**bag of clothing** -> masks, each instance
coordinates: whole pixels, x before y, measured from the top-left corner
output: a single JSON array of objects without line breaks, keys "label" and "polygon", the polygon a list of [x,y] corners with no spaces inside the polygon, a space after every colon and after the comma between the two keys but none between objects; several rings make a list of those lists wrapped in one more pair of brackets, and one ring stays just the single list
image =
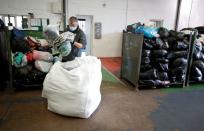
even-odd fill
[{"label": "bag of clothing", "polygon": [[25,55],[21,52],[16,52],[13,56],[13,62],[14,66],[18,68],[21,67],[22,67],[27,65],[27,60],[26,55]]},{"label": "bag of clothing", "polygon": [[26,39],[26,40],[31,50],[32,49],[33,51],[33,49],[37,49],[40,45],[40,43],[34,38],[30,36],[24,38]]},{"label": "bag of clothing", "polygon": [[26,34],[22,31],[14,27],[11,31],[11,40],[15,40],[13,39],[17,40],[20,39],[24,39],[25,35]]},{"label": "bag of clothing", "polygon": [[31,50],[29,46],[25,40],[23,39],[13,39],[15,40],[11,40],[11,48],[13,53],[18,52],[20,52],[25,53],[30,51]]},{"label": "bag of clothing", "polygon": [[145,26],[139,26],[135,29],[135,33],[140,33],[145,34],[143,35],[147,38],[151,38],[150,39],[158,36],[157,32],[158,34],[158,28],[149,27]]},{"label": "bag of clothing", "polygon": [[199,77],[203,76],[203,75],[200,69],[195,66],[192,66],[191,72],[191,76],[195,77]]},{"label": "bag of clothing", "polygon": [[175,67],[185,67],[187,64],[187,59],[183,58],[178,58],[174,60],[173,65]]},{"label": "bag of clothing", "polygon": [[197,67],[202,73],[203,75],[204,73],[204,63],[200,60],[195,61],[193,62],[193,66]]},{"label": "bag of clothing", "polygon": [[161,58],[152,58],[152,63],[161,63],[166,64],[164,63],[169,63],[169,60],[167,58],[163,57]]},{"label": "bag of clothing", "polygon": [[173,51],[169,53],[168,56],[169,59],[184,58],[187,58],[188,54],[188,51]]},{"label": "bag of clothing", "polygon": [[34,50],[33,51],[33,59],[36,60],[41,60],[49,62],[53,62],[53,57],[51,53],[47,52],[40,51]]},{"label": "bag of clothing", "polygon": [[151,63],[150,62],[150,58],[148,57],[142,57],[141,64],[143,65]]},{"label": "bag of clothing", "polygon": [[49,72],[49,71],[53,64],[52,62],[48,62],[39,60],[36,60],[35,63],[35,68],[41,71],[46,73]]},{"label": "bag of clothing", "polygon": [[187,50],[188,48],[187,42],[186,44],[184,41],[176,41],[178,42],[174,43],[173,47],[172,45],[172,50]]},{"label": "bag of clothing", "polygon": [[167,64],[160,63],[156,63],[155,66],[159,71],[166,72],[169,70],[169,65]]},{"label": "bag of clothing", "polygon": [[169,31],[165,28],[161,27],[158,29],[158,33],[160,37],[160,38],[164,39],[169,37]]},{"label": "bag of clothing", "polygon": [[152,54],[155,58],[158,57],[158,58],[162,57],[166,57],[168,52],[166,51],[168,50],[154,50],[153,49]]},{"label": "bag of clothing", "polygon": [[[63,63],[61,62],[57,62],[53,65],[51,69],[47,75],[44,81],[42,95],[43,97],[47,98],[48,102],[48,110],[49,110],[62,115],[69,116],[84,118],[88,118],[97,108],[98,107],[101,100],[100,86],[102,79],[101,67],[101,63],[100,60],[95,57],[87,56],[85,57],[80,57],[75,59],[75,60],[68,62]],[[70,69],[70,66],[67,66],[72,62],[73,65],[73,61],[75,61],[77,66],[74,66],[73,69]],[[66,68],[69,67],[69,69]]]},{"label": "bag of clothing", "polygon": [[140,72],[139,78],[141,79],[139,80],[154,80],[158,78],[156,69],[151,69],[145,72]]},{"label": "bag of clothing", "polygon": [[166,72],[158,72],[158,79],[162,81],[166,81],[169,80],[168,73]]},{"label": "bag of clothing", "polygon": [[64,57],[68,56],[71,52],[72,49],[70,41],[66,41],[62,43],[57,49],[62,57]]},{"label": "bag of clothing", "polygon": [[150,64],[144,64],[146,65],[141,65],[140,70],[142,72],[144,72],[153,68]]},{"label": "bag of clothing", "polygon": [[143,44],[143,48],[149,50],[153,48],[153,43],[147,40],[144,40]]},{"label": "bag of clothing", "polygon": [[143,50],[142,53],[142,57],[149,57],[151,52],[151,50]]},{"label": "bag of clothing", "polygon": [[183,41],[185,37],[184,38],[185,34],[183,32],[179,32],[172,30],[170,30],[169,33],[170,36],[175,38],[175,39],[179,41]]},{"label": "bag of clothing", "polygon": [[156,80],[139,80],[139,85],[142,86],[166,86],[170,84],[170,81],[166,81]]}]

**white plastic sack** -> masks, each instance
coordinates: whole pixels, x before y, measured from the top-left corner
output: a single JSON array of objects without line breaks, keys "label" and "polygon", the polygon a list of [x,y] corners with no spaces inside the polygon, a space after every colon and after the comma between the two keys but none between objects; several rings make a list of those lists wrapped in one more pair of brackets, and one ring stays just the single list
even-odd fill
[{"label": "white plastic sack", "polygon": [[52,67],[53,63],[39,60],[36,60],[35,63],[36,70],[37,69],[41,71],[46,73],[49,72],[50,68]]},{"label": "white plastic sack", "polygon": [[64,63],[60,62],[56,62],[52,67],[50,71],[47,75],[44,81],[43,88],[42,96],[48,99],[48,110],[58,113],[62,115],[78,117],[84,118],[88,118],[97,108],[101,100],[100,86],[102,78],[101,69],[101,64],[100,60],[95,57],[87,56],[88,57],[76,58],[75,60],[68,62]]}]

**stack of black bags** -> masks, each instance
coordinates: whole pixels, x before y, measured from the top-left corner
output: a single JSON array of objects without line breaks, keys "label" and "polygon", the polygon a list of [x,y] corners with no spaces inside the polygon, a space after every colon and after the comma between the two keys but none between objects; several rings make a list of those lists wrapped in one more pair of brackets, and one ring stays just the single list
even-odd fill
[{"label": "stack of black bags", "polygon": [[204,78],[203,79],[204,71],[204,47],[203,47],[201,42],[197,39],[196,41],[195,39],[194,45],[193,56],[193,60],[191,70],[190,80],[195,81],[202,81]]},{"label": "stack of black bags", "polygon": [[151,38],[153,39],[146,38],[144,39],[142,55],[140,73],[140,85],[144,85],[161,86],[165,86],[169,84],[169,78],[168,74],[169,68],[169,61],[167,57],[168,55],[168,50],[169,46],[167,41],[168,39],[169,33],[167,29],[163,28],[159,28],[158,33],[161,36],[158,38]]},{"label": "stack of black bags", "polygon": [[189,46],[188,40],[185,38],[185,34],[181,32],[177,32],[172,30],[170,31],[169,32],[168,42],[169,44],[169,52],[168,56],[169,60],[169,65],[170,69],[169,73],[170,79],[172,83],[180,83],[184,81],[185,79],[186,69],[187,65],[187,61]]}]

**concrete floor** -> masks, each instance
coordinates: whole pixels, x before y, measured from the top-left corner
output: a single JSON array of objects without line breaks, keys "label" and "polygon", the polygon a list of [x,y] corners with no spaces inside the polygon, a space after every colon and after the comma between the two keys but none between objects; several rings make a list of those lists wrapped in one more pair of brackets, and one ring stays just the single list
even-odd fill
[{"label": "concrete floor", "polygon": [[158,107],[158,101],[154,98],[160,96],[166,95],[157,90],[148,90],[137,92],[119,83],[103,81],[101,86],[102,100],[101,104],[93,115],[88,119],[84,119],[65,117],[51,112],[47,110],[47,105],[46,100],[41,98],[41,90],[25,91],[18,92],[11,94],[0,93],[0,131],[152,131],[154,128],[154,123],[148,118],[151,112]]}]

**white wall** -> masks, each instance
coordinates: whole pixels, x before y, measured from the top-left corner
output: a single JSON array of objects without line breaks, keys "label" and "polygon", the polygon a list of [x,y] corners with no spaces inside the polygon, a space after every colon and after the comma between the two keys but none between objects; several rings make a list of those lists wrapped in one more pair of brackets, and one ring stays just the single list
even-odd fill
[{"label": "white wall", "polygon": [[[98,40],[93,38],[93,42],[92,49],[93,55],[101,57],[116,57],[121,56],[122,38],[122,30],[125,29],[126,24],[131,24],[137,22],[147,22],[151,19],[164,19],[164,26],[173,30],[174,26],[177,0],[128,0],[128,5],[127,4],[127,0],[67,0],[68,6],[68,15],[67,17],[79,15],[94,15],[94,22],[102,22],[102,39]],[[105,1],[106,7],[101,6]],[[126,15],[127,12],[127,17]]]},{"label": "white wall", "polygon": [[61,20],[61,16],[57,14],[53,14],[52,11],[51,2],[58,2],[56,1],[62,2],[59,0],[0,0],[0,14],[6,14],[23,15],[28,15],[29,12],[34,13],[35,17],[38,18],[49,18],[51,24],[56,24]]},{"label": "white wall", "polygon": [[203,16],[204,8],[204,1],[202,0],[183,0],[181,6],[180,16],[179,21],[179,27],[178,29],[186,28],[187,27],[191,27],[204,26],[204,14]]}]

